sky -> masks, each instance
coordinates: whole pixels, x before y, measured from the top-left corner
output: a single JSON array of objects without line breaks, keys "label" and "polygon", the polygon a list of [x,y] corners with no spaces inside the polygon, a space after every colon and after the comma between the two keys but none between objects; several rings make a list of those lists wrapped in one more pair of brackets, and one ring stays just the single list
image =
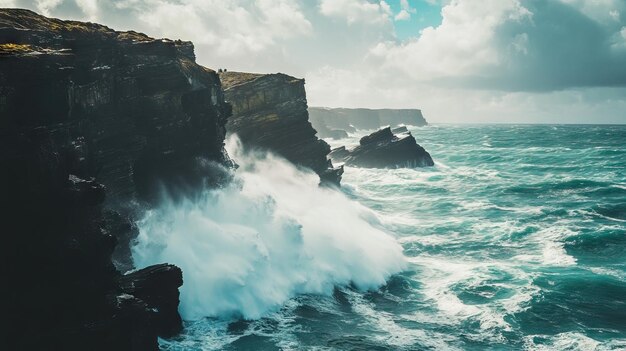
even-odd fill
[{"label": "sky", "polygon": [[211,68],[264,73],[281,72],[306,79],[307,98],[310,106],[389,108],[420,108],[429,122],[477,123],[626,123],[626,0],[177,0],[0,0],[0,7],[23,7],[51,17],[97,22],[119,30],[137,30],[152,36],[194,41],[198,63]]}]

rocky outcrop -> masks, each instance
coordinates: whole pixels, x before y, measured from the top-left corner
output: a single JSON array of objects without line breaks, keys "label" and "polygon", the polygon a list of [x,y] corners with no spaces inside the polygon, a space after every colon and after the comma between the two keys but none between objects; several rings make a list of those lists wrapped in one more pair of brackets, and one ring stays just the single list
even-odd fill
[{"label": "rocky outcrop", "polygon": [[140,206],[151,206],[164,191],[174,195],[208,184],[222,182],[228,174],[223,167],[231,164],[223,148],[226,121],[231,109],[224,101],[218,74],[195,63],[192,44],[188,42],[153,39],[137,32],[118,32],[97,24],[50,19],[26,10],[1,9],[0,17],[0,187],[3,229],[2,258],[2,310],[10,325],[2,330],[0,349],[93,350],[157,350],[157,336],[171,336],[182,327],[176,308],[182,277],[180,270],[172,266],[156,266],[124,276],[112,265],[111,257],[118,241],[126,241],[124,251],[136,230],[130,220]]},{"label": "rocky outcrop", "polygon": [[2,138],[3,149],[0,172],[3,244],[0,251],[3,262],[0,268],[4,283],[0,293],[0,302],[4,317],[11,322],[0,329],[0,350],[158,350],[157,336],[170,336],[173,331],[180,330],[182,325],[177,312],[173,316],[171,306],[177,306],[179,300],[173,296],[182,282],[181,270],[172,269],[168,279],[153,279],[157,292],[151,293],[163,297],[163,302],[134,287],[147,285],[144,278],[136,273],[124,277],[110,261],[117,241],[109,221],[105,220],[102,211],[106,191],[104,186],[93,180],[82,179],[68,172],[77,161],[51,135],[50,129],[41,126],[38,133],[6,136]]},{"label": "rocky outcrop", "polygon": [[355,109],[343,108],[335,108],[309,107],[309,114],[311,123],[318,132],[319,136],[323,138],[337,138],[343,135],[342,131],[353,132],[356,130],[363,130],[378,129],[385,126],[395,127],[401,125],[423,126],[428,124],[419,109],[369,109],[359,108]]},{"label": "rocky outcrop", "polygon": [[434,163],[429,153],[417,143],[414,137],[408,131],[403,134],[395,135],[388,126],[360,139],[360,145],[350,151],[343,147],[333,149],[330,155],[333,160],[337,162],[344,162],[345,165],[369,168],[396,168],[403,167],[407,168],[433,166]]},{"label": "rocky outcrop", "polygon": [[168,337],[173,336],[180,332],[182,327],[182,321],[178,312],[179,296],[178,288],[183,284],[182,275],[182,271],[178,267],[168,264],[160,264],[152,266],[124,275],[119,278],[119,283],[122,291],[144,301],[155,313],[152,322],[157,334],[163,336]]},{"label": "rocky outcrop", "polygon": [[224,72],[220,74],[227,101],[232,104],[233,114],[227,125],[227,132],[238,135],[244,146],[269,150],[285,158],[293,163],[314,170],[323,182],[338,184],[343,170],[339,168],[333,168],[331,162],[326,158],[330,150],[329,145],[316,136],[316,131],[310,124],[307,109],[307,102],[303,79],[299,79],[283,74],[257,74],[234,72]]},{"label": "rocky outcrop", "polygon": [[58,20],[43,17],[26,10],[5,9],[0,15],[0,53],[2,69],[0,73],[0,113],[3,117],[3,129],[15,133],[26,132],[42,125],[53,126],[60,143],[66,143],[78,157],[73,172],[80,176],[96,176],[107,188],[107,201],[126,202],[133,199],[148,200],[155,198],[161,185],[183,187],[196,184],[206,171],[198,158],[221,163],[226,161],[223,145],[224,126],[230,111],[223,97],[217,73],[194,63],[193,43],[163,39],[157,40],[135,32],[117,32],[97,24]]}]

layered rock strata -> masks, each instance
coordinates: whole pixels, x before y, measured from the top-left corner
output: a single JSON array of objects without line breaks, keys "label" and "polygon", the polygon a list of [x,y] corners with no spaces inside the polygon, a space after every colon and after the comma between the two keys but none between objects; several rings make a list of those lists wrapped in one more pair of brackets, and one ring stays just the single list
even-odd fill
[{"label": "layered rock strata", "polygon": [[26,10],[0,9],[0,202],[3,217],[2,276],[5,282],[0,299],[5,318],[11,322],[0,338],[0,349],[93,350],[157,350],[157,336],[172,336],[183,327],[178,312],[178,288],[182,283],[182,271],[173,265],[155,266],[124,276],[112,263],[111,258],[117,242],[123,240],[120,263],[129,268],[128,243],[136,231],[132,222],[135,213],[159,200],[164,195],[191,194],[201,186],[220,183],[229,175],[223,168],[231,164],[223,148],[226,121],[231,108],[224,100],[218,74],[196,64],[192,44],[188,42],[153,39],[137,32],[118,32],[101,25],[47,18]]},{"label": "layered rock strata", "polygon": [[283,74],[257,74],[234,72],[224,72],[220,74],[227,101],[232,104],[233,116],[228,120],[227,129],[228,133],[237,134],[241,140],[244,146],[269,150],[285,158],[293,163],[310,169],[317,173],[322,181],[338,185],[343,171],[340,167],[335,169],[327,158],[330,148],[328,144],[316,136],[316,131],[310,124],[307,109],[307,102],[303,79],[299,79]]},{"label": "layered rock strata", "polygon": [[360,145],[351,150],[341,147],[332,150],[330,157],[336,162],[344,162],[345,165],[369,168],[408,168],[433,166],[434,163],[429,153],[417,143],[414,137],[407,131],[401,134],[395,135],[388,126],[360,139]]}]

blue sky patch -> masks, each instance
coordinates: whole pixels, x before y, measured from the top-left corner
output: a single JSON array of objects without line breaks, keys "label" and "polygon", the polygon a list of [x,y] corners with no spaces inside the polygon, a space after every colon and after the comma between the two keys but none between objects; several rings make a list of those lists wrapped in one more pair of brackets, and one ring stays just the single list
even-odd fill
[{"label": "blue sky patch", "polygon": [[[398,39],[402,41],[417,37],[419,36],[421,30],[427,27],[431,26],[435,27],[441,24],[442,19],[441,12],[441,5],[423,0],[408,0],[410,7],[415,10],[414,13],[410,13],[411,17],[407,20],[398,20],[394,21],[395,29]],[[402,9],[401,0],[388,0],[387,2],[391,7],[395,17]]]}]

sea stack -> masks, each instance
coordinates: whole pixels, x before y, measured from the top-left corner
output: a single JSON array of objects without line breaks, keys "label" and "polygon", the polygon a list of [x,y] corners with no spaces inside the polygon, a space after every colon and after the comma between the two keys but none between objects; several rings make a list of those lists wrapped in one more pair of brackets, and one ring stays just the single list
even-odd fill
[{"label": "sea stack", "polygon": [[429,153],[417,143],[411,133],[407,131],[403,133],[395,134],[388,127],[377,131],[360,139],[360,145],[349,151],[344,147],[337,148],[332,151],[330,155],[335,162],[343,162],[348,166],[354,166],[368,168],[405,168],[433,166],[434,163]]}]

